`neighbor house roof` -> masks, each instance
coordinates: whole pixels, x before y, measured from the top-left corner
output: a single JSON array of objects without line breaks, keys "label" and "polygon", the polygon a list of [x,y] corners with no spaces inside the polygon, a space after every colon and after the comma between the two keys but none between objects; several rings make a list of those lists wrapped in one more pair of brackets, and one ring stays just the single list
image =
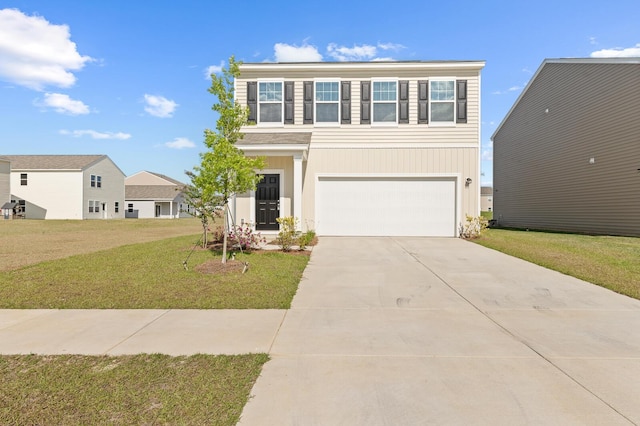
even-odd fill
[{"label": "neighbor house roof", "polygon": [[82,170],[92,165],[98,161],[108,157],[105,155],[8,155],[4,157],[11,162],[12,171],[21,170]]},{"label": "neighbor house roof", "polygon": [[176,185],[125,185],[125,200],[174,200],[180,193]]},{"label": "neighbor house roof", "polygon": [[493,190],[492,187],[488,187],[485,186],[481,187],[481,195],[491,195],[493,194]]}]

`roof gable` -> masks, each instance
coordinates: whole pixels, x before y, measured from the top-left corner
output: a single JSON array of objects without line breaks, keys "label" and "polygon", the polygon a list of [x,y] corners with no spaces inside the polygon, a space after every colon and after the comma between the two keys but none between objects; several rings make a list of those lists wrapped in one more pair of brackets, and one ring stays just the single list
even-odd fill
[{"label": "roof gable", "polygon": [[125,179],[125,185],[165,186],[163,185],[167,185],[179,186],[181,187],[186,185],[179,181],[165,175],[158,173],[146,171],[141,171],[130,176]]}]

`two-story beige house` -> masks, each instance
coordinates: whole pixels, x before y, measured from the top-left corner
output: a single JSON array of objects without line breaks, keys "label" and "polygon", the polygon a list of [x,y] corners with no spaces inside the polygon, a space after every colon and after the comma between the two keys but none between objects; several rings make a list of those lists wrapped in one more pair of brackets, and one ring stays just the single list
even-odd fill
[{"label": "two-story beige house", "polygon": [[457,236],[459,227],[466,215],[477,216],[480,210],[480,76],[484,61],[414,61],[408,62],[326,63],[242,63],[235,85],[236,101],[249,107],[251,124],[243,128],[244,138],[236,145],[250,156],[266,156],[267,166],[259,172],[265,177],[255,191],[237,196],[232,204],[235,221],[254,224],[258,231],[278,231],[277,217],[292,216],[299,218],[302,230],[315,229],[318,235],[363,236]]}]

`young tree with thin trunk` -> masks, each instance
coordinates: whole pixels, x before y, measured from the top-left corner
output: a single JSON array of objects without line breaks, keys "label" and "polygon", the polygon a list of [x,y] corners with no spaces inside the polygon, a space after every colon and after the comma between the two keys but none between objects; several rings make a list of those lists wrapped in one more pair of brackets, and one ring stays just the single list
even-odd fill
[{"label": "young tree with thin trunk", "polygon": [[208,91],[216,96],[219,101],[211,108],[219,114],[215,130],[205,129],[205,144],[208,149],[200,155],[202,163],[194,168],[193,174],[199,177],[196,184],[199,190],[207,194],[215,194],[219,196],[223,206],[224,234],[222,263],[226,263],[227,255],[226,251],[228,230],[228,202],[233,195],[256,189],[257,184],[262,177],[256,171],[265,167],[265,161],[263,157],[253,158],[246,157],[242,151],[236,147],[235,143],[244,137],[240,130],[248,121],[248,108],[235,102],[234,95],[234,79],[239,76],[239,64],[232,55],[229,60],[228,68],[223,68],[220,75],[211,74],[212,84]]}]

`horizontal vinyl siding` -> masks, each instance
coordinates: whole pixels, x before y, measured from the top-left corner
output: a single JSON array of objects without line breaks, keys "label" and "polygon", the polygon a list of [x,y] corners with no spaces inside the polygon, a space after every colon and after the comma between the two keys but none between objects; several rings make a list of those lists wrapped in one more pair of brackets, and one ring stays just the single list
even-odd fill
[{"label": "horizontal vinyl siding", "polygon": [[[466,127],[477,128],[479,121],[479,107],[480,93],[478,71],[458,70],[439,71],[431,70],[427,73],[422,74],[410,73],[387,73],[383,74],[376,72],[354,75],[350,74],[344,75],[329,74],[325,76],[308,74],[304,76],[283,74],[264,76],[265,75],[248,77],[244,75],[236,81],[235,94],[237,102],[246,106],[247,98],[247,81],[253,81],[270,78],[277,78],[283,81],[294,81],[294,125],[284,125],[289,131],[293,128],[307,129],[323,127],[311,124],[303,125],[303,82],[316,80],[324,78],[351,81],[351,124],[341,126],[342,128],[354,126],[360,126],[360,81],[369,81],[373,78],[385,78],[403,80],[409,80],[409,102],[410,124],[416,124],[418,120],[417,114],[417,99],[418,81],[441,77],[447,77],[467,80],[467,96],[468,100],[467,109],[468,120],[466,124],[457,124],[455,128]],[[247,127],[243,131],[257,131],[267,128],[273,130],[273,126],[263,127],[259,125]],[[419,127],[437,127],[423,124]]]},{"label": "horizontal vinyl siding", "polygon": [[[640,121],[637,116],[640,109],[640,65],[622,64],[560,64],[550,63],[545,65],[494,138],[494,217],[504,226],[602,234],[640,235]],[[588,163],[591,158],[595,160],[594,164]]]}]

